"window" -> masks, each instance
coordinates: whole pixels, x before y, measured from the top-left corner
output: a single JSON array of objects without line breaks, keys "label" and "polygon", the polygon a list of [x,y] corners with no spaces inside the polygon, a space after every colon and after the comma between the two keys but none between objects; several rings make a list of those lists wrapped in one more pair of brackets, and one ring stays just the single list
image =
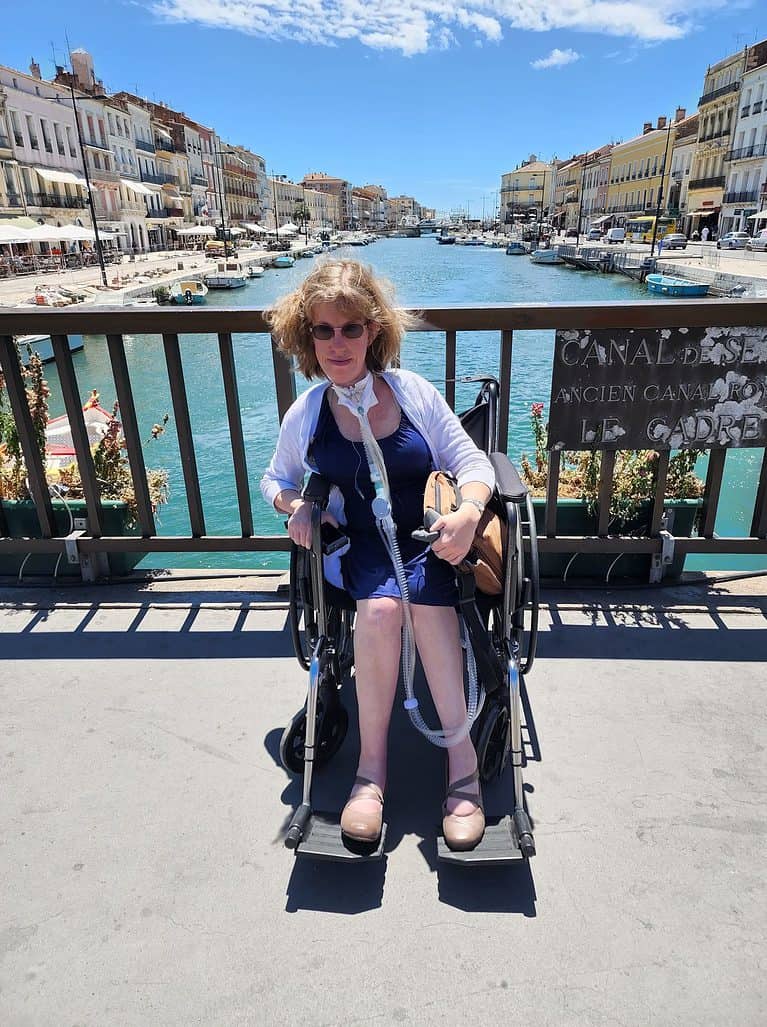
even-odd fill
[{"label": "window", "polygon": [[103,146],[107,146],[103,119],[99,119],[98,123],[99,133],[100,139]]},{"label": "window", "polygon": [[114,120],[110,111],[108,113],[107,117],[108,121],[108,126],[110,134],[115,134],[115,127]]},{"label": "window", "polygon": [[24,144],[19,119],[16,111],[12,110],[8,111],[10,117],[11,125],[14,137],[14,140],[17,146],[23,146]]},{"label": "window", "polygon": [[72,132],[70,126],[65,126],[66,135],[69,152],[71,156],[76,157],[77,155],[77,150],[74,143]]},{"label": "window", "polygon": [[61,131],[61,126],[57,123],[54,122],[54,132],[58,153],[63,156],[65,153],[64,143]]},{"label": "window", "polygon": [[29,115],[25,115],[25,119],[30,146],[33,149],[39,149],[39,145],[36,131],[35,131],[32,119]]},{"label": "window", "polygon": [[88,137],[89,141],[93,142],[95,138],[93,117],[91,115],[87,115]]},{"label": "window", "polygon": [[49,153],[53,153],[53,148],[48,123],[42,118],[40,122],[43,140],[45,150]]}]

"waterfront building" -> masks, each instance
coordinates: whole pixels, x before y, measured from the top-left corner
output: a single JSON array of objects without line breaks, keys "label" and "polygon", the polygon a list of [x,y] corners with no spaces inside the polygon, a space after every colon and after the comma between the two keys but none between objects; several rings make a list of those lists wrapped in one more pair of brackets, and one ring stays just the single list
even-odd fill
[{"label": "waterfront building", "polygon": [[44,224],[89,226],[91,221],[87,208],[87,192],[70,91],[56,84],[43,81],[37,64],[33,62],[29,74],[0,65],[0,218],[27,217]]},{"label": "waterfront building", "polygon": [[367,231],[373,227],[373,217],[375,200],[368,192],[359,187],[353,187],[352,192],[352,224],[353,228]]},{"label": "waterfront building", "polygon": [[587,155],[583,153],[563,162],[557,167],[555,175],[554,209],[549,220],[558,230],[565,230],[569,228],[577,228],[580,205],[580,189],[585,159]]},{"label": "waterfront building", "polygon": [[219,164],[225,187],[225,199],[227,206],[228,224],[239,225],[258,223],[262,217],[263,186],[259,179],[265,176],[265,166],[263,158],[240,145],[223,142],[219,139],[218,154]]},{"label": "waterfront building", "polygon": [[694,155],[689,186],[689,212],[685,223],[687,232],[702,231],[705,226],[713,233],[718,229],[724,195],[724,188],[729,169],[729,156],[733,149],[733,133],[738,114],[742,78],[745,73],[764,63],[767,56],[767,40],[729,56],[708,67],[704,81],[703,92],[698,102],[699,127],[696,151]]},{"label": "waterfront building", "polygon": [[300,183],[295,183],[283,174],[269,177],[270,186],[272,193],[272,200],[265,223],[269,228],[275,228],[290,223],[301,225],[303,218],[305,187]]},{"label": "waterfront building", "polygon": [[684,118],[685,111],[681,108],[677,111],[678,119],[675,128],[675,135],[671,157],[671,168],[669,180],[666,207],[669,216],[678,217],[681,231],[685,231],[689,221],[688,193],[692,162],[696,148],[699,123],[699,117],[697,113]]},{"label": "waterfront building", "polygon": [[332,176],[322,172],[312,172],[305,175],[302,181],[303,185],[334,197],[336,201],[332,208],[334,217],[333,227],[347,230],[352,227],[353,208],[352,199],[352,185],[344,179]]},{"label": "waterfront building", "polygon": [[423,217],[422,208],[419,202],[412,196],[401,195],[389,198],[389,226],[393,228],[402,225],[405,217],[409,219],[414,217],[418,221]]},{"label": "waterfront building", "polygon": [[686,112],[683,108],[677,108],[675,120],[669,121],[665,116],[659,116],[655,128],[650,121],[644,123],[642,134],[625,142],[614,145],[611,153],[610,176],[607,194],[607,213],[613,215],[617,226],[622,226],[633,217],[641,215],[655,215],[658,204],[659,189],[662,189],[660,215],[668,214],[669,185],[671,170],[671,158],[676,132],[676,125],[685,118]]},{"label": "waterfront building", "polygon": [[767,62],[763,58],[760,63],[744,73],[741,82],[738,112],[732,136],[733,146],[727,156],[727,174],[719,227],[720,235],[729,231],[742,231],[765,227],[767,221],[758,218],[758,213],[765,205],[765,190],[767,186]]},{"label": "waterfront building", "polygon": [[371,200],[370,230],[379,232],[385,230],[390,220],[390,205],[386,189],[382,186],[373,184],[367,184],[357,189]]},{"label": "waterfront building", "polygon": [[613,144],[610,143],[586,154],[581,170],[581,184],[580,189],[582,196],[580,200],[577,226],[580,233],[585,233],[591,226],[605,228],[610,224],[610,215],[606,213],[607,194],[609,182],[609,173]]},{"label": "waterfront building", "polygon": [[554,164],[540,161],[535,154],[532,154],[512,171],[505,173],[501,176],[500,197],[500,218],[503,230],[507,235],[511,230],[515,221],[521,222],[530,220],[534,217],[538,220],[544,220],[548,217],[551,207],[551,197],[554,189],[555,173]]}]

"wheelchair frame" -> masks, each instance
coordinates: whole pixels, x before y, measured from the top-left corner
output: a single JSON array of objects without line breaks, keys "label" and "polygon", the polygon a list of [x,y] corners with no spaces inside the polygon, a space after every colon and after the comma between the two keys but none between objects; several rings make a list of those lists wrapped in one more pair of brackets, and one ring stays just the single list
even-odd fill
[{"label": "wheelchair frame", "polygon": [[[513,812],[509,820],[486,830],[486,836],[476,849],[465,853],[449,850],[440,838],[438,855],[442,859],[468,864],[496,864],[536,854],[532,826],[524,804],[521,687],[534,662],[537,642],[539,595],[537,538],[532,498],[506,454],[496,452],[498,384],[494,378],[484,378],[475,406],[461,417],[468,434],[489,455],[496,474],[496,489],[490,502],[507,523],[502,594],[493,597],[477,592],[470,565],[456,568],[460,612],[464,617],[486,700],[471,730],[483,781],[502,775],[510,756],[512,768]],[[337,835],[341,828],[329,826],[328,817],[313,818],[311,791],[314,768],[329,761],[343,742],[349,718],[339,698],[340,686],[353,663],[352,640],[353,601],[323,578],[322,514],[327,505],[330,483],[313,474],[302,495],[311,502],[312,549],[291,546],[289,623],[297,659],[309,675],[306,704],[285,729],[280,745],[280,758],[287,771],[303,774],[303,798],[289,825],[284,844],[295,852],[320,858],[341,859],[382,854],[383,838],[373,852],[340,851]],[[524,527],[529,535],[529,571],[526,575]]]}]

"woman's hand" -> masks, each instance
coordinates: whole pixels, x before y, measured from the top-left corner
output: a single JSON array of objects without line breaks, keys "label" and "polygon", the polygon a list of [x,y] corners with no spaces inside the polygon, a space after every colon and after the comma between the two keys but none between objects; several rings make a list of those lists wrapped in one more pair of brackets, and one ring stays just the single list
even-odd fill
[{"label": "woman's hand", "polygon": [[[289,536],[294,543],[307,549],[311,548],[312,541],[311,522],[312,504],[303,500],[298,500],[293,505],[293,511],[288,518],[287,527]],[[321,523],[330,523],[333,527],[338,527],[338,523],[334,516],[324,511],[321,517]]]},{"label": "woman's hand", "polygon": [[432,545],[433,552],[440,558],[453,565],[457,565],[465,558],[472,546],[477,525],[481,517],[480,511],[475,505],[465,504],[456,511],[440,517],[429,529],[440,532],[440,537]]}]

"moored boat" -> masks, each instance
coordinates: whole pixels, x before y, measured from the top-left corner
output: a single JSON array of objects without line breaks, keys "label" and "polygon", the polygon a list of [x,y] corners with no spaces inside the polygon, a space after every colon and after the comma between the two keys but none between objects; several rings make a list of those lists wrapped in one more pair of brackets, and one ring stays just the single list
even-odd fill
[{"label": "moored boat", "polygon": [[530,259],[532,263],[543,264],[559,264],[564,263],[556,248],[537,248],[530,255]]},{"label": "moored boat", "polygon": [[246,283],[246,274],[241,264],[236,261],[224,261],[218,263],[217,270],[205,275],[205,284],[211,289],[230,289],[244,287]]},{"label": "moored boat", "polygon": [[457,238],[453,235],[441,235],[437,237],[437,242],[442,245],[450,245],[455,244]]},{"label": "moored boat", "polygon": [[292,267],[295,262],[295,258],[288,254],[282,254],[275,257],[272,261],[272,265],[277,268],[283,268]]},{"label": "moored boat", "polygon": [[169,287],[170,301],[176,304],[185,305],[199,305],[205,303],[208,291],[208,287],[203,282],[196,279],[188,279],[177,282]]},{"label": "moored boat", "polygon": [[264,273],[264,269],[261,265],[257,264],[250,264],[247,268],[247,278],[258,278],[262,277]]},{"label": "moored boat", "polygon": [[524,244],[518,241],[512,241],[507,246],[505,251],[507,255],[526,255],[528,252]]},{"label": "moored boat", "polygon": [[706,283],[701,283],[686,279],[662,274],[656,273],[646,276],[646,282],[648,290],[654,293],[672,296],[702,297],[708,295],[710,285]]},{"label": "moored boat", "polygon": [[[54,361],[54,354],[51,336],[43,334],[17,336],[17,340],[23,363],[27,363],[27,347],[37,354],[43,363]],[[70,352],[75,352],[83,349],[84,345],[82,335],[76,334],[71,334],[67,336]]]}]

